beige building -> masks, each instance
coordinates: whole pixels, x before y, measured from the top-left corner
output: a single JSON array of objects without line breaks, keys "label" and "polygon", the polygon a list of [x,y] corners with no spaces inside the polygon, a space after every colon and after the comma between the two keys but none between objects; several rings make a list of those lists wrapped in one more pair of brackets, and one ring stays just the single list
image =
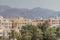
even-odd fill
[{"label": "beige building", "polygon": [[23,17],[19,17],[17,18],[13,18],[9,19],[12,23],[15,30],[18,32],[18,30],[21,30],[22,26],[28,25],[32,24],[32,20],[30,19],[28,19]]},{"label": "beige building", "polygon": [[40,18],[36,18],[32,20],[32,25],[36,25],[44,23],[46,21],[48,21],[50,25],[50,26],[54,27],[52,26],[60,26],[60,17],[54,17],[46,19]]},{"label": "beige building", "polygon": [[13,23],[11,24],[15,24],[13,26],[15,31],[20,32],[22,27],[23,26],[27,25],[32,24],[32,23],[31,19],[27,19],[23,17],[17,17],[19,18],[15,18],[9,19],[12,21],[13,19]]},{"label": "beige building", "polygon": [[18,17],[17,20],[17,25],[18,29],[20,29],[21,31],[22,26],[28,25],[31,24],[31,19],[27,19],[23,17]]},{"label": "beige building", "polygon": [[47,19],[44,19],[39,17],[40,18],[34,18],[32,21],[32,25],[38,26],[36,25],[40,24],[44,23]]}]

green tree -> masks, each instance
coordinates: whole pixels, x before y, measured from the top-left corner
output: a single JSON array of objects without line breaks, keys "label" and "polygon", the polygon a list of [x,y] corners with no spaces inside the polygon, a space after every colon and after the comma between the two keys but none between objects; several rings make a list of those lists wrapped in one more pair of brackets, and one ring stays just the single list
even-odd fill
[{"label": "green tree", "polygon": [[32,30],[32,25],[25,25],[27,26],[22,26],[21,35],[22,33],[22,40],[31,40],[32,35],[32,31],[31,28]]},{"label": "green tree", "polygon": [[51,28],[46,29],[45,36],[46,39],[49,40],[57,40],[56,33],[56,29],[53,27],[49,27]]},{"label": "green tree", "polygon": [[46,20],[43,24],[39,24],[37,25],[39,29],[41,29],[43,33],[43,40],[56,40],[56,29],[53,27],[50,28],[49,22],[47,21]]},{"label": "green tree", "polygon": [[46,29],[50,27],[48,26],[50,26],[48,21],[43,22],[45,23],[39,24],[37,25],[40,30],[41,28],[41,30],[43,33],[43,40],[47,40],[46,35]]},{"label": "green tree", "polygon": [[14,30],[10,30],[12,31],[8,33],[9,37],[9,40],[13,38],[14,40]]},{"label": "green tree", "polygon": [[21,35],[17,32],[15,30],[11,31],[9,34],[8,32],[9,36],[9,40],[13,38],[19,40],[21,40]]},{"label": "green tree", "polygon": [[56,30],[56,34],[58,39],[60,39],[60,27],[57,27]]},{"label": "green tree", "polygon": [[31,28],[33,28],[32,32],[33,31],[32,35],[33,33],[32,40],[43,40],[43,35],[41,34],[43,34],[41,30],[42,29],[37,28],[39,27],[34,26]]},{"label": "green tree", "polygon": [[31,25],[22,26],[21,34],[22,36],[22,40],[57,40],[56,33],[56,28],[52,27],[51,28],[48,21],[43,22],[45,23],[39,25],[39,23],[37,26]]},{"label": "green tree", "polygon": [[14,34],[14,35],[17,40],[21,40],[22,38],[20,34],[19,33],[15,31]]},{"label": "green tree", "polygon": [[43,35],[41,34],[43,34],[41,30],[41,28],[40,30],[37,26],[29,25],[25,25],[27,26],[23,26],[22,29],[22,34],[21,32],[22,36],[22,40],[42,40],[43,39]]}]

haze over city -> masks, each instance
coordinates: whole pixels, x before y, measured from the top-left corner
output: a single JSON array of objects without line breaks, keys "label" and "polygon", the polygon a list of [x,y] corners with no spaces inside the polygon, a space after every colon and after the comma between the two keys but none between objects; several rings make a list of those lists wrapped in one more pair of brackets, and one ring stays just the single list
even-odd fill
[{"label": "haze over city", "polygon": [[0,0],[0,5],[6,5],[13,8],[27,8],[31,9],[37,7],[39,7],[49,9],[53,10],[60,11],[60,0]]}]

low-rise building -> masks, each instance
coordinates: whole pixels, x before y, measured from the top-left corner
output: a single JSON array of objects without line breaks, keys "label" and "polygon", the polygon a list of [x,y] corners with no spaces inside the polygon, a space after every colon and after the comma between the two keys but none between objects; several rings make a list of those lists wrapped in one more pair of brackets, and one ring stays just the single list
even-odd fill
[{"label": "low-rise building", "polygon": [[48,19],[51,26],[60,26],[60,17],[53,17]]},{"label": "low-rise building", "polygon": [[12,27],[12,23],[9,19],[5,18],[2,18],[4,17],[0,16],[0,28],[4,30],[1,30],[0,33],[4,35],[0,35],[5,37],[3,38],[8,38],[8,34],[10,31],[11,25]]},{"label": "low-rise building", "polygon": [[39,17],[40,18],[34,18],[32,21],[32,25],[38,26],[36,25],[40,24],[44,23],[47,19],[44,19]]}]

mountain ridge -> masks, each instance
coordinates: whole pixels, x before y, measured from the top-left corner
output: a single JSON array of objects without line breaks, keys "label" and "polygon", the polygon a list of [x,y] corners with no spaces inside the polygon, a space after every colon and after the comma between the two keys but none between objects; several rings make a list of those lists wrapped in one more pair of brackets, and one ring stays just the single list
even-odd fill
[{"label": "mountain ridge", "polygon": [[[57,16],[55,15],[60,16],[60,11],[57,12],[57,11],[46,9],[38,7],[32,9],[20,8],[22,9],[8,7],[9,6],[2,6],[2,8],[0,4],[0,15],[4,17],[13,18],[11,17],[15,18],[14,17],[22,16],[26,18],[31,18],[40,17],[47,18],[53,16]],[[3,10],[2,11],[2,9],[3,9]]]}]

